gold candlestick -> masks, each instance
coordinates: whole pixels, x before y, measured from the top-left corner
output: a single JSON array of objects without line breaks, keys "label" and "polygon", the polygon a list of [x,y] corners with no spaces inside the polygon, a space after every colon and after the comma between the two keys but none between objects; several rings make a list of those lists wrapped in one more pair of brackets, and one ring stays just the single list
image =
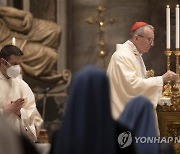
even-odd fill
[{"label": "gold candlestick", "polygon": [[166,51],[165,52],[165,53],[167,57],[167,71],[171,70],[170,69],[170,57],[172,53],[172,51],[168,50]]},{"label": "gold candlestick", "polygon": [[180,91],[180,68],[179,59],[180,53],[179,49],[176,49],[176,51],[174,53],[176,57],[176,72],[177,78],[176,76],[175,84],[173,88],[174,89],[177,91]]},{"label": "gold candlestick", "polygon": [[[163,96],[170,97],[172,93],[172,90],[171,81],[168,81],[167,84],[164,85],[164,87]],[[167,57],[167,71],[171,70],[170,69],[170,57],[172,53],[173,52],[169,50],[171,49],[167,49],[165,52],[165,53]]]},{"label": "gold candlestick", "polygon": [[172,105],[174,109],[174,110],[179,111],[180,111],[180,68],[179,59],[180,53],[179,49],[176,49],[176,51],[174,51],[174,53],[176,57],[176,78],[174,86],[173,86],[171,98]]},{"label": "gold candlestick", "polygon": [[178,50],[177,49],[174,53],[176,57],[176,73],[179,74],[179,70],[180,72],[179,67],[180,66],[179,61],[180,51]]}]

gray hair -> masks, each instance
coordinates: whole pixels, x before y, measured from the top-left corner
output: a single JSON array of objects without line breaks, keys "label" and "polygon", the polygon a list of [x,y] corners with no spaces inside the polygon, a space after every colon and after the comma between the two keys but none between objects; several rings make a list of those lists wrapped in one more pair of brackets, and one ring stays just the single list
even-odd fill
[{"label": "gray hair", "polygon": [[136,35],[142,35],[143,37],[144,33],[144,29],[147,27],[148,27],[152,30],[154,31],[154,27],[153,26],[148,24],[148,25],[143,26],[130,33],[130,38],[131,38]]}]

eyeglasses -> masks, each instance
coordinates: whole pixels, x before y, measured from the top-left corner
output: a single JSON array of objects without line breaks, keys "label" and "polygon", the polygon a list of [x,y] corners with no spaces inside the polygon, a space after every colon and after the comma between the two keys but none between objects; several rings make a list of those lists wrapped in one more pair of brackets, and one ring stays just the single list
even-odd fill
[{"label": "eyeglasses", "polygon": [[154,43],[154,39],[152,38],[148,38],[144,36],[140,35],[138,35],[138,36],[146,39],[149,43],[150,44]]}]

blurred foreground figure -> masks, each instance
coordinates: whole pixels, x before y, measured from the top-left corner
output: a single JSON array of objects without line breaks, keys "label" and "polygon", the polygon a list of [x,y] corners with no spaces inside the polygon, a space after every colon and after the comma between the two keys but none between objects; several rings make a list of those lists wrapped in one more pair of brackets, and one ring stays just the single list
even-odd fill
[{"label": "blurred foreground figure", "polygon": [[[155,112],[154,114],[153,104],[146,98],[142,96],[138,96],[129,101],[125,107],[123,112],[118,120],[120,123],[128,127],[133,133],[134,137],[139,138],[137,142],[137,139],[133,138],[134,142],[134,146],[137,154],[173,154],[175,153],[173,148],[171,144],[165,144],[158,143],[158,140],[154,140],[159,138],[158,133],[156,125]],[[153,143],[143,142],[148,138],[154,139]],[[144,138],[142,143],[140,137]]]},{"label": "blurred foreground figure", "polygon": [[[106,73],[99,69],[92,66],[87,66],[76,74],[73,79],[69,95],[68,102],[65,114],[62,125],[60,129],[55,136],[51,151],[52,154],[114,154],[118,153],[120,149],[117,140],[117,127],[116,123],[112,120],[110,109],[109,86],[108,77],[107,79]],[[123,131],[127,129],[123,127],[122,128],[120,124],[119,128]],[[131,150],[124,152],[127,153],[132,153]]]},{"label": "blurred foreground figure", "polygon": [[67,153],[82,154],[88,153],[95,154],[102,154],[115,153],[115,127],[113,127],[113,122],[111,118],[109,99],[109,92],[108,81],[105,74],[99,70],[92,67],[87,67],[76,74],[72,82],[71,90],[70,90],[68,103],[67,108],[62,126],[60,130],[57,135],[58,135],[55,142],[54,153],[59,153],[63,154]]}]

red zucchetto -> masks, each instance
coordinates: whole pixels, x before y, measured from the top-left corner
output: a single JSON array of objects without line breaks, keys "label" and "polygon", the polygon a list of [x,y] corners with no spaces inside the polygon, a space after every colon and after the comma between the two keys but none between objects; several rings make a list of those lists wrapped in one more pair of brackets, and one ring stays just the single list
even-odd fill
[{"label": "red zucchetto", "polygon": [[146,22],[134,22],[136,23],[132,26],[131,31],[132,32],[139,28],[143,26],[148,25]]}]

